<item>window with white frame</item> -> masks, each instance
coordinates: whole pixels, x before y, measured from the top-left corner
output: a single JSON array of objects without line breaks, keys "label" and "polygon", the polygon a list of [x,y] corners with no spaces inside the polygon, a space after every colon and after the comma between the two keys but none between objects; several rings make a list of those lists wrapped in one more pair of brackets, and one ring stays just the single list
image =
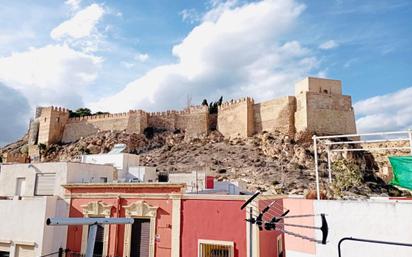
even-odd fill
[{"label": "window with white frame", "polygon": [[38,173],[36,174],[35,187],[35,195],[38,196],[50,196],[54,194],[54,189],[56,177],[56,173]]},{"label": "window with white frame", "polygon": [[9,257],[10,255],[10,243],[4,243],[0,242],[0,257]]},{"label": "window with white frame", "polygon": [[198,249],[198,257],[233,257],[234,255],[234,243],[230,241],[226,241],[206,240],[199,240]]}]

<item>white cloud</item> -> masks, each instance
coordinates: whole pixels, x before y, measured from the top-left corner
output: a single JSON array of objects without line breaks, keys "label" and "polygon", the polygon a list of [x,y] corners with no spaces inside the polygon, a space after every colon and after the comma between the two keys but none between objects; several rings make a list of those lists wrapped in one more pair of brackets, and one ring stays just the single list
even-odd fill
[{"label": "white cloud", "polygon": [[136,64],[131,62],[122,61],[121,64],[125,66],[126,68],[130,69],[136,66]]},{"label": "white cloud", "polygon": [[65,3],[67,5],[69,5],[72,10],[76,10],[80,8],[80,6],[81,0],[66,0]]},{"label": "white cloud", "polygon": [[32,48],[27,51],[18,53],[14,53],[6,57],[0,58],[0,81],[12,88],[22,93],[28,100],[31,106],[56,104],[71,107],[76,107],[82,105],[81,93],[84,92],[86,86],[90,85],[96,78],[102,59],[98,57],[80,52],[73,49],[66,45],[49,45],[39,48]]},{"label": "white cloud", "polygon": [[56,40],[68,38],[71,39],[78,39],[87,37],[92,35],[93,32],[95,32],[95,27],[104,14],[104,10],[103,7],[97,4],[91,4],[91,5],[79,11],[70,19],[62,23],[52,30],[50,34],[51,37]]},{"label": "white cloud", "polygon": [[155,67],[144,75],[131,82],[122,90],[115,95],[106,97],[89,105],[94,109],[116,111],[123,111],[133,108],[142,108],[150,110],[160,110],[168,108],[178,108],[184,105],[187,95],[191,95],[194,103],[200,103],[203,98],[214,99],[223,95],[226,100],[243,96],[251,96],[258,100],[267,99],[281,95],[293,94],[293,85],[295,81],[307,75],[318,66],[318,60],[312,55],[310,50],[305,48],[297,41],[279,43],[280,39],[292,26],[305,7],[292,0],[279,1],[271,0],[266,0],[258,2],[241,5],[234,1],[222,2],[217,2],[211,10],[204,15],[200,24],[194,28],[179,44],[174,46],[172,52],[177,59],[176,63]]},{"label": "white cloud", "polygon": [[209,11],[204,14],[202,18],[203,21],[215,21],[227,10],[235,7],[239,5],[239,2],[236,0],[229,0],[225,1],[217,0],[211,0],[210,3],[212,7]]},{"label": "white cloud", "polygon": [[198,12],[194,9],[184,9],[179,13],[181,16],[183,21],[188,22],[192,24],[199,21],[200,20],[200,16]]},{"label": "white cloud", "polygon": [[146,53],[139,53],[137,54],[136,54],[134,58],[136,61],[143,62],[147,61],[149,59],[149,55]]},{"label": "white cloud", "polygon": [[357,115],[357,127],[359,132],[364,132],[404,130],[412,128],[412,107],[411,103],[412,95],[412,87],[410,87],[393,93],[369,98],[358,102],[354,104],[355,111]]},{"label": "white cloud", "polygon": [[335,48],[339,46],[339,45],[336,41],[332,40],[328,40],[330,41],[327,41],[323,43],[319,46],[320,49],[327,50]]}]

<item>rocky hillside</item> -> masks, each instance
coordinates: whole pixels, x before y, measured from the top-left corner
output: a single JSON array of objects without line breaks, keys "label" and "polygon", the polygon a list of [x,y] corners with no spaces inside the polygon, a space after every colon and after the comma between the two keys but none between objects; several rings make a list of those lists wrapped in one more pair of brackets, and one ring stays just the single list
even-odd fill
[{"label": "rocky hillside", "polygon": [[[205,138],[187,139],[182,132],[157,131],[148,135],[128,134],[124,132],[115,132],[103,131],[70,144],[60,145],[51,145],[42,151],[42,161],[76,161],[81,154],[107,153],[115,144],[124,143],[127,147],[126,152],[140,155],[141,165],[155,166],[159,172],[190,172],[194,170],[200,170],[204,171],[220,180],[241,180],[245,182],[250,190],[260,189],[269,193],[282,194],[306,194],[315,188],[315,180],[313,154],[313,148],[309,135],[300,135],[298,141],[280,133],[264,133],[245,139],[240,138],[226,139],[219,133],[214,131]],[[320,163],[320,173],[322,180],[322,191],[326,198],[355,198],[373,196],[397,196],[409,194],[387,184],[369,171],[375,164],[367,154],[347,155],[334,155],[334,181],[331,185],[327,183],[327,164],[326,153],[319,155]],[[2,151],[19,151],[26,147],[23,140],[18,143],[5,147]]]}]

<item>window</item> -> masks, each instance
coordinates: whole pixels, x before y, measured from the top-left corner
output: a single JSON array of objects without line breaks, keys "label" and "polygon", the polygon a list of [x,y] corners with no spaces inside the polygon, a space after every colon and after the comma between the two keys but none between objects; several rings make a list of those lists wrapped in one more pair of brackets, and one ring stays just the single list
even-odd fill
[{"label": "window", "polygon": [[34,245],[27,245],[17,244],[15,247],[15,256],[18,257],[35,257]]},{"label": "window", "polygon": [[93,257],[102,257],[103,255],[104,236],[104,227],[101,225],[97,225],[97,229],[95,242],[93,254]]},{"label": "window", "polygon": [[277,243],[278,257],[284,257],[283,244],[283,240],[282,235],[279,235],[277,238]]},{"label": "window", "polygon": [[10,255],[10,243],[0,243],[0,257],[9,257]]},{"label": "window", "polygon": [[103,183],[107,183],[108,180],[107,177],[100,177],[100,182]]},{"label": "window", "polygon": [[131,241],[130,253],[130,257],[148,257],[149,255],[150,241],[150,219],[134,219],[134,223],[132,224]]},{"label": "window", "polygon": [[198,249],[199,253],[198,257],[233,257],[234,255],[233,242],[223,241],[203,240],[199,240],[199,247]]},{"label": "window", "polygon": [[37,173],[36,175],[35,188],[35,195],[38,196],[44,196],[53,195],[54,193],[55,180],[56,174],[54,173]]},{"label": "window", "polygon": [[23,196],[25,193],[25,178],[20,177],[16,179],[16,188],[15,195],[18,196]]},{"label": "window", "polygon": [[7,251],[0,251],[0,257],[9,257],[10,255],[11,254]]}]

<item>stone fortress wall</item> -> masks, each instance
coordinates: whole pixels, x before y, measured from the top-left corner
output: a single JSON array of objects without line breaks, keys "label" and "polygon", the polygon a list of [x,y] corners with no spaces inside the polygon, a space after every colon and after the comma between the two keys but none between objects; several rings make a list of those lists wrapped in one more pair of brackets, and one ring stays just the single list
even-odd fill
[{"label": "stone fortress wall", "polygon": [[[330,134],[337,134],[356,133],[355,119],[350,96],[342,95],[342,86],[340,81],[334,80],[309,77],[296,84],[295,96],[288,96],[259,103],[255,103],[253,99],[248,97],[223,103],[218,109],[217,122],[217,130],[227,137],[246,137],[265,131],[280,131],[293,137],[295,133],[305,131],[319,135]],[[168,130],[181,130],[191,137],[205,135],[210,131],[211,121],[207,106],[194,106],[181,111],[172,111],[150,113],[140,110],[132,110],[126,113],[96,115],[83,117],[69,118],[69,111],[63,108],[49,107],[37,107],[35,118],[30,122],[29,135],[29,145],[36,145],[40,143],[47,145],[60,142],[66,143],[73,142],[81,138],[103,130],[125,131],[129,133],[143,133],[144,129],[148,127],[162,128]]]}]

